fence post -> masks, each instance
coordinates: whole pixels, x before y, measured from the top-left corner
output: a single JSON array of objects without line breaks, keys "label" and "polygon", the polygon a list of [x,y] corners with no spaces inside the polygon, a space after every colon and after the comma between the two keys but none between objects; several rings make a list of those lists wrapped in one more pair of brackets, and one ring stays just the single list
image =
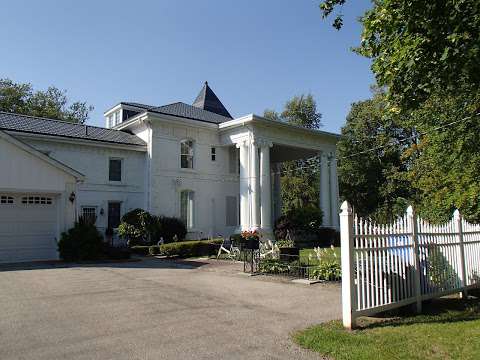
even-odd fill
[{"label": "fence post", "polygon": [[354,255],[353,232],[353,212],[350,204],[346,201],[344,201],[341,207],[340,220],[341,242],[341,256],[342,278],[342,302],[343,324],[345,328],[352,329],[356,327],[356,316],[355,312],[356,308],[355,295],[354,270]]},{"label": "fence post", "polygon": [[416,299],[416,310],[419,314],[422,310],[422,304],[421,281],[421,277],[420,250],[418,238],[418,230],[417,217],[415,212],[412,206],[409,206],[407,210],[407,215],[409,226],[411,232],[413,245],[414,271],[414,291]]},{"label": "fence post", "polygon": [[457,208],[454,213],[454,220],[456,224],[456,229],[458,232],[459,241],[460,257],[460,270],[461,274],[459,274],[461,279],[463,289],[460,293],[461,298],[467,298],[467,288],[466,267],[464,247],[463,231],[462,216]]}]

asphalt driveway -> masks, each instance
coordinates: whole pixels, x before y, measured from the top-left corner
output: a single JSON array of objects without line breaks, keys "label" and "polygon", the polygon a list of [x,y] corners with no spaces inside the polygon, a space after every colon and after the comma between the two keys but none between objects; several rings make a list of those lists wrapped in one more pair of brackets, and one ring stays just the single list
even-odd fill
[{"label": "asphalt driveway", "polygon": [[137,359],[146,360],[171,359],[319,359],[317,355],[299,348],[290,340],[290,333],[316,323],[341,317],[340,286],[318,284],[309,286],[289,283],[262,277],[248,277],[238,274],[241,265],[220,261],[200,261],[181,263],[153,259],[132,263],[79,266],[39,266],[28,269],[0,268],[0,360],[33,359],[37,360],[68,359]]}]

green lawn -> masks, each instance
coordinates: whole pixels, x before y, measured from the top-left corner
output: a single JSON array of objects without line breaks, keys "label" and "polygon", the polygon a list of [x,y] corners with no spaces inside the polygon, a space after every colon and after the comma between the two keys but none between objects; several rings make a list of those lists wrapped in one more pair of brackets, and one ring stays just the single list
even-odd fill
[{"label": "green lawn", "polygon": [[361,329],[352,331],[345,331],[340,321],[336,321],[309,328],[294,335],[294,340],[300,345],[337,360],[344,359],[444,359],[480,359],[480,303],[478,299],[474,300],[464,301],[457,299],[442,299],[432,303],[424,309],[425,315],[398,318],[389,320],[385,318],[363,323]]}]

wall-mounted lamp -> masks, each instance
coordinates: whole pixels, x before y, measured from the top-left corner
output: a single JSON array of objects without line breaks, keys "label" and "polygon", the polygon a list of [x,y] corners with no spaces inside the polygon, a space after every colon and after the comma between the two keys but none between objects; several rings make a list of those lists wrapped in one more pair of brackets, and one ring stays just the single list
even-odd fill
[{"label": "wall-mounted lamp", "polygon": [[75,200],[76,196],[74,192],[72,192],[69,197],[69,200],[72,204]]},{"label": "wall-mounted lamp", "polygon": [[102,217],[104,214],[104,210],[105,209],[101,208],[99,213]]}]

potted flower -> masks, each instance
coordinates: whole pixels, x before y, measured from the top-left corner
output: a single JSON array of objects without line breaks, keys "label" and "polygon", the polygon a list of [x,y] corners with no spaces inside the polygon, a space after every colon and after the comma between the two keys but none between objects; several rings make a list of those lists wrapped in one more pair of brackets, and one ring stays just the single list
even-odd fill
[{"label": "potted flower", "polygon": [[254,231],[244,231],[240,234],[245,241],[245,248],[247,249],[254,250],[258,250],[259,248],[259,242],[260,236],[257,230],[252,230]]}]

